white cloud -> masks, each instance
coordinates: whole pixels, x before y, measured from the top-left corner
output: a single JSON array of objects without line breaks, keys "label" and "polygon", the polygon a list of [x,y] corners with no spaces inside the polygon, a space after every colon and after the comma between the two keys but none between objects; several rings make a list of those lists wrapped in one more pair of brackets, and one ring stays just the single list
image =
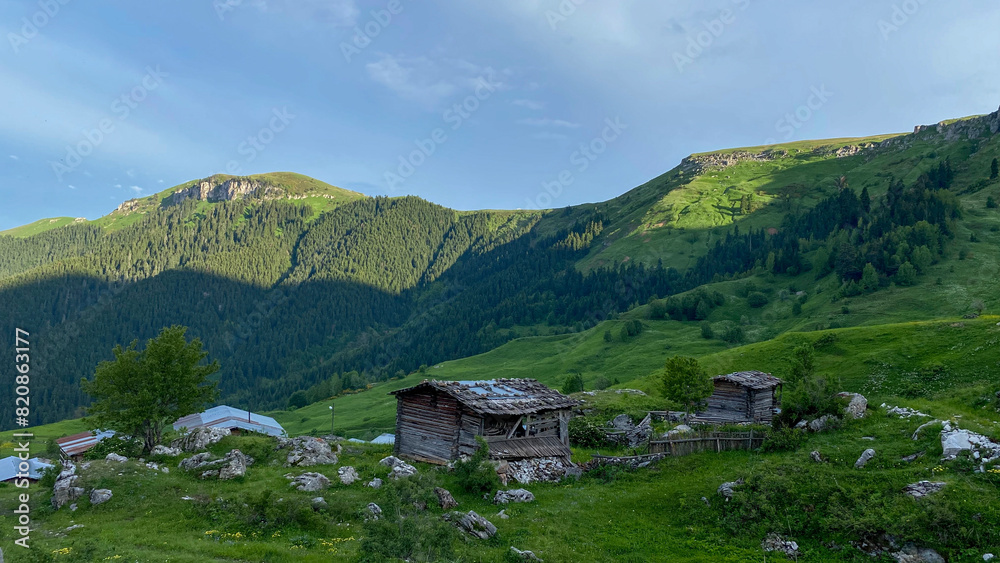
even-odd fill
[{"label": "white cloud", "polygon": [[113,187],[120,189],[122,188],[122,185],[121,184],[117,184]]},{"label": "white cloud", "polygon": [[74,189],[73,190],[77,189],[76,186],[72,185],[71,185],[66,186],[70,189]]},{"label": "white cloud", "polygon": [[17,156],[12,154],[8,156],[14,160],[19,160],[21,159]]},{"label": "white cloud", "polygon": [[130,189],[136,193],[142,193],[143,189],[143,188],[139,186],[133,185],[134,186],[130,186],[129,190]]},{"label": "white cloud", "polygon": [[544,108],[544,104],[539,101],[527,99],[518,99],[511,101],[512,105],[526,108],[532,110],[541,110]]},{"label": "white cloud", "polygon": [[581,124],[564,120],[547,118],[527,118],[516,121],[518,124],[536,127],[576,128],[580,128]]},{"label": "white cloud", "polygon": [[359,10],[354,0],[255,0],[256,7],[265,13],[272,12],[283,13],[312,22],[341,27],[351,27],[355,25],[359,14]]},{"label": "white cloud", "polygon": [[492,84],[503,87],[502,77],[510,72],[498,72],[487,66],[481,66],[462,59],[449,59],[435,60],[422,56],[398,56],[382,54],[378,60],[366,66],[369,77],[376,82],[386,87],[402,98],[429,106],[434,106],[443,100],[460,94],[471,93],[480,85],[482,80],[488,80]]},{"label": "white cloud", "polygon": [[131,178],[134,178],[136,175],[134,169],[129,169],[127,170],[126,171],[126,175]]}]

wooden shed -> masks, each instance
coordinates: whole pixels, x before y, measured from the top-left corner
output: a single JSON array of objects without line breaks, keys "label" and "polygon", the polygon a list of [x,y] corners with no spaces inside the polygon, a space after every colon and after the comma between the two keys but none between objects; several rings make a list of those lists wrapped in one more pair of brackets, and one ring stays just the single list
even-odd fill
[{"label": "wooden shed", "polygon": [[781,404],[781,396],[782,380],[767,373],[756,371],[744,371],[713,377],[714,392],[707,400],[707,410],[698,413],[694,419],[698,422],[721,423],[741,423],[745,422],[770,423]]},{"label": "wooden shed", "polygon": [[568,462],[570,457],[568,423],[572,415],[571,409],[579,403],[532,379],[496,379],[485,381],[438,381],[426,380],[415,386],[393,392],[397,399],[396,435],[394,449],[396,455],[420,461],[441,464],[473,454],[477,447],[476,437],[481,436],[488,442],[491,458],[510,460],[544,457],[556,457]]}]

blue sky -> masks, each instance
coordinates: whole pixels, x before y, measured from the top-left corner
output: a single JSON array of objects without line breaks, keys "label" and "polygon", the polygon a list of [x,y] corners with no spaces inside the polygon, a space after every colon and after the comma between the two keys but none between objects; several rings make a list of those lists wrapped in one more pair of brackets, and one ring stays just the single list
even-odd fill
[{"label": "blue sky", "polygon": [[853,136],[910,130],[914,125],[996,110],[1000,102],[1000,4],[986,0],[849,0],[809,3],[786,0],[680,0],[676,1],[506,0],[500,2],[443,0],[180,0],[173,2],[50,0],[0,0],[0,230],[51,216],[98,218],[125,200],[218,172],[294,171],[368,194],[415,195],[458,209],[552,207],[609,199],[670,169],[689,153],[797,139]]}]

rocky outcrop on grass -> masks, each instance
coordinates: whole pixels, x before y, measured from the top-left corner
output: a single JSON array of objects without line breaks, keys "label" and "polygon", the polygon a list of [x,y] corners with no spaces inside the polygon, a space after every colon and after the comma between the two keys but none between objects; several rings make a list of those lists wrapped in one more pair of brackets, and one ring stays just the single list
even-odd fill
[{"label": "rocky outcrop on grass", "polygon": [[389,478],[394,480],[397,479],[411,476],[417,474],[417,469],[413,466],[394,456],[389,456],[382,459],[378,462],[382,465],[390,468]]},{"label": "rocky outcrop on grass", "polygon": [[496,526],[472,510],[467,513],[454,512],[445,516],[446,520],[450,521],[454,524],[461,530],[474,537],[480,539],[489,539],[496,535],[497,531]]},{"label": "rocky outcrop on grass", "polygon": [[291,480],[290,486],[295,488],[300,491],[304,491],[313,492],[323,490],[329,487],[330,483],[329,479],[325,476],[321,474],[313,472],[308,472],[295,476],[288,474],[285,475],[286,478]]},{"label": "rocky outcrop on grass", "polygon": [[192,472],[201,471],[200,479],[216,478],[220,480],[228,480],[245,475],[247,468],[254,463],[254,459],[244,454],[238,449],[233,449],[222,458],[216,459],[210,452],[204,452],[181,461],[178,466],[181,469]]},{"label": "rocky outcrop on grass", "polygon": [[525,489],[514,489],[510,490],[498,490],[495,495],[493,500],[494,504],[523,503],[532,502],[536,499],[533,494]]},{"label": "rocky outcrop on grass", "polygon": [[336,446],[338,451],[334,452],[329,443],[324,439],[307,436],[302,436],[291,439],[278,438],[277,450],[288,449],[285,467],[297,466],[302,467],[339,463],[337,455],[340,450],[340,445]]},{"label": "rocky outcrop on grass", "polygon": [[217,443],[227,436],[231,435],[230,430],[225,428],[213,428],[201,427],[190,431],[185,435],[171,442],[171,448],[178,449],[184,452],[197,452],[205,449],[209,446]]}]

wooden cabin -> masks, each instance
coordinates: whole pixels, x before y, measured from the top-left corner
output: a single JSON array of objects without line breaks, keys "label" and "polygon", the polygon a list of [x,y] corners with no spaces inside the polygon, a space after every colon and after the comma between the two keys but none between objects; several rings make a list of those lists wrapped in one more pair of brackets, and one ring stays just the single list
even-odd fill
[{"label": "wooden cabin", "polygon": [[497,379],[486,381],[424,381],[416,386],[391,392],[398,399],[394,451],[397,456],[430,463],[442,464],[473,454],[477,448],[476,436],[482,436],[489,445],[491,458],[506,460],[553,457],[569,462],[570,455],[568,423],[572,415],[571,409],[580,403],[532,379]]},{"label": "wooden cabin", "polygon": [[707,409],[695,415],[695,422],[720,423],[770,423],[781,405],[781,390],[783,381],[767,373],[756,371],[746,371],[717,376],[712,379],[714,388],[713,394],[707,399]]}]

